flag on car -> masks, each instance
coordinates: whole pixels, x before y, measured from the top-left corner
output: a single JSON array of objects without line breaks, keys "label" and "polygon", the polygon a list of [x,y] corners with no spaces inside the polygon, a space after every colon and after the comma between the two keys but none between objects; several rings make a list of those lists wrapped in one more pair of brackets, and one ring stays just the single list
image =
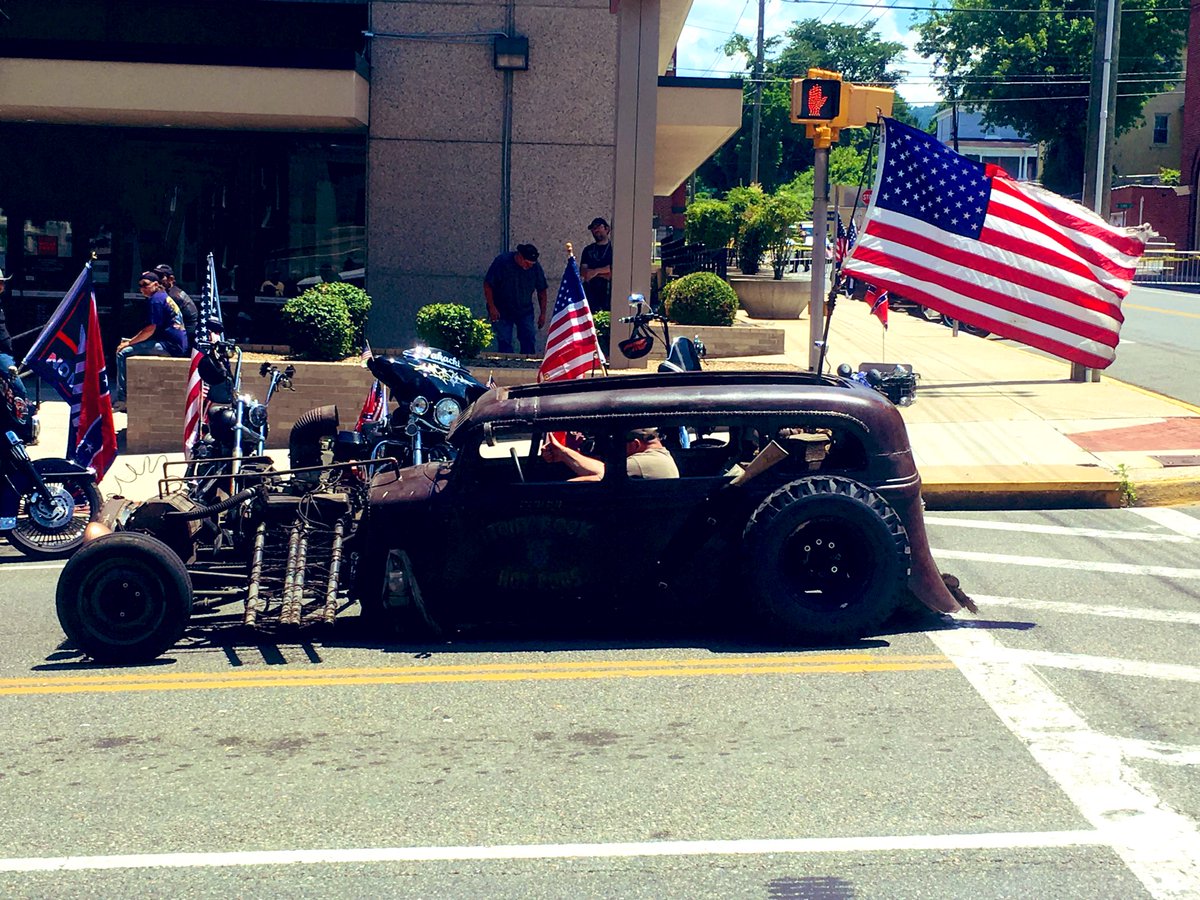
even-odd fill
[{"label": "flag on car", "polygon": [[870,312],[880,320],[885,330],[888,326],[888,313],[889,309],[888,292],[872,286],[868,286],[864,298],[865,302],[870,306]]},{"label": "flag on car", "polygon": [[364,337],[363,345],[360,354],[360,363],[365,369],[373,358],[373,353],[369,344],[369,340]]},{"label": "flag on car", "polygon": [[538,372],[537,381],[565,380],[582,377],[605,362],[576,261],[573,255],[568,258],[556,298],[547,336],[545,354]]},{"label": "flag on car", "polygon": [[387,397],[383,386],[379,379],[375,379],[364,402],[354,431],[360,432],[368,424],[375,423],[383,420],[387,413]]},{"label": "flag on car", "polygon": [[852,219],[848,231],[845,226],[839,213],[836,213],[836,238],[834,250],[834,256],[835,272],[840,270],[847,255],[856,243],[857,237],[857,229]]},{"label": "flag on car", "polygon": [[99,482],[117,456],[117,440],[90,263],[85,266],[22,362],[53,387],[71,407],[66,456],[82,466],[93,468]]},{"label": "flag on car", "polygon": [[1032,184],[1016,182],[1001,168],[966,159],[924,132],[884,118],[883,148],[863,234],[844,264],[843,271],[970,325],[975,325],[1087,367],[1106,368],[1114,359],[1122,319],[1121,302],[1131,288],[1135,266],[1143,251],[1150,228],[1116,228],[1086,208]]},{"label": "flag on car", "polygon": [[484,386],[489,390],[495,389],[498,386],[494,379],[494,375],[492,371],[489,371],[489,376],[487,381]]}]

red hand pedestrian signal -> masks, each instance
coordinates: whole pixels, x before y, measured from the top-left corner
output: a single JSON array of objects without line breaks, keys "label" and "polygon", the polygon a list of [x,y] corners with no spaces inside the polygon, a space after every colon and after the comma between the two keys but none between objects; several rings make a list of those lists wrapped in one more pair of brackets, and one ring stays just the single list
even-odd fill
[{"label": "red hand pedestrian signal", "polygon": [[803,79],[801,93],[804,99],[805,119],[831,121],[839,115],[842,85],[841,81],[829,79]]},{"label": "red hand pedestrian signal", "polygon": [[806,96],[809,117],[816,118],[822,117],[822,111],[829,97],[824,91],[823,86],[820,82],[814,82],[808,88]]}]

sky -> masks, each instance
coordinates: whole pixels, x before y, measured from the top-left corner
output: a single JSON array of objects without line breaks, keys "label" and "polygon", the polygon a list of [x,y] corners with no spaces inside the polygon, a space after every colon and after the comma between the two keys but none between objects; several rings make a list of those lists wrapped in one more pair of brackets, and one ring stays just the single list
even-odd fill
[{"label": "sky", "polygon": [[[884,40],[902,42],[907,48],[895,68],[907,73],[897,90],[912,105],[935,103],[940,97],[930,78],[930,63],[918,55],[914,49],[918,35],[909,28],[912,12],[887,8],[897,0],[879,0],[874,9],[860,5],[846,6],[831,2],[794,2],[790,0],[766,0],[764,33],[766,37],[782,34],[794,21],[811,18],[854,25],[874,20],[877,35]],[[712,77],[745,73],[739,61],[725,56],[720,48],[731,35],[740,33],[748,37],[753,45],[757,31],[758,0],[695,0],[678,43],[677,74],[681,76]],[[861,4],[869,0],[849,0]]]}]

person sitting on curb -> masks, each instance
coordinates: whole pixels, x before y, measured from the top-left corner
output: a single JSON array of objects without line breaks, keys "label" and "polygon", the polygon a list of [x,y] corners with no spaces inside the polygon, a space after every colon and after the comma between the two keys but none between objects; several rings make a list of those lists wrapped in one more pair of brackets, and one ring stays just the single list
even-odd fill
[{"label": "person sitting on curb", "polygon": [[126,406],[127,360],[129,356],[150,355],[177,357],[185,356],[189,349],[187,333],[184,328],[180,310],[161,285],[158,274],[153,271],[142,272],[139,281],[139,290],[148,301],[147,322],[132,338],[124,339],[117,345],[117,393],[113,408],[117,411],[124,411]]},{"label": "person sitting on curb", "polygon": [[[679,471],[669,450],[663,445],[657,428],[636,428],[627,432],[625,437],[626,469],[628,477],[643,479],[670,479],[679,477]],[[554,434],[549,433],[541,449],[541,457],[548,462],[560,462],[568,466],[576,476],[570,481],[599,481],[603,479],[606,467],[604,462],[588,456],[562,443]]]}]

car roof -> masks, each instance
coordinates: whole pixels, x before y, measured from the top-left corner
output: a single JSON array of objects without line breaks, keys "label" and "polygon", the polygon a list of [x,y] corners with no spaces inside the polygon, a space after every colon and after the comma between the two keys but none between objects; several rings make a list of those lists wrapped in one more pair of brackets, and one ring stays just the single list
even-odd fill
[{"label": "car roof", "polygon": [[481,397],[455,426],[453,437],[458,439],[477,426],[518,421],[544,425],[592,420],[668,419],[693,417],[697,415],[743,417],[793,413],[832,420],[845,417],[867,432],[877,432],[881,439],[898,427],[903,435],[903,423],[896,408],[877,391],[840,378],[804,372],[701,372],[695,373],[645,374],[530,384],[495,389]]}]

